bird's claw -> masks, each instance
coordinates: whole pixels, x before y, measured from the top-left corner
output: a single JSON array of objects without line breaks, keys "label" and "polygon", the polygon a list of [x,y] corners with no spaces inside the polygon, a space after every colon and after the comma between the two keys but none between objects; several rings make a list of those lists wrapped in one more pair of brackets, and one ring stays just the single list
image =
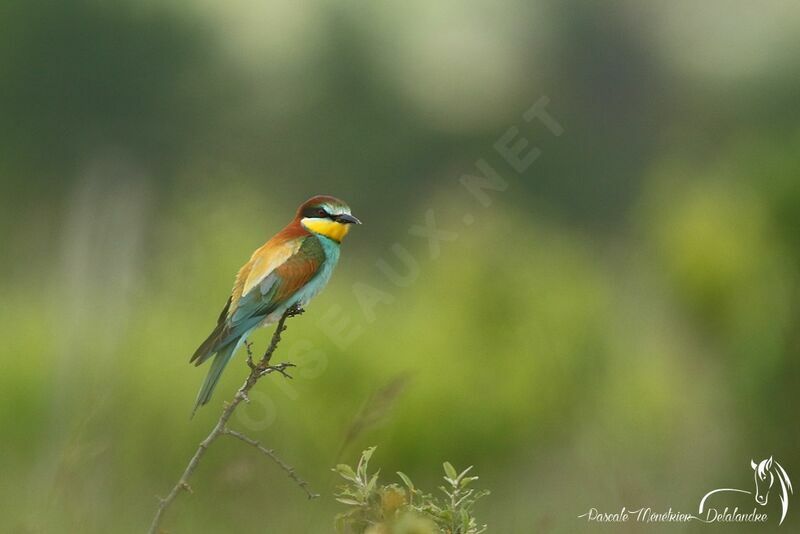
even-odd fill
[{"label": "bird's claw", "polygon": [[305,309],[301,306],[298,304],[296,304],[289,308],[286,313],[287,317],[295,317],[301,315],[305,313]]}]

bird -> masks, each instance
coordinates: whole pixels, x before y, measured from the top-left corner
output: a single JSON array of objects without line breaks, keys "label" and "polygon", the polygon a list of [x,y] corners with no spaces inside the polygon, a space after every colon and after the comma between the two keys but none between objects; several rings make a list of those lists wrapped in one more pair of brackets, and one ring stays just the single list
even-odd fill
[{"label": "bird", "polygon": [[291,222],[255,251],[237,273],[232,291],[217,321],[216,327],[190,358],[197,367],[213,357],[211,366],[199,392],[192,413],[192,417],[199,407],[208,403],[224,369],[251,332],[259,327],[275,324],[288,309],[295,307],[303,307],[326,286],[339,259],[341,242],[353,225],[361,224],[360,220],[351,214],[351,208],[343,201],[329,195],[317,195],[301,204]]}]

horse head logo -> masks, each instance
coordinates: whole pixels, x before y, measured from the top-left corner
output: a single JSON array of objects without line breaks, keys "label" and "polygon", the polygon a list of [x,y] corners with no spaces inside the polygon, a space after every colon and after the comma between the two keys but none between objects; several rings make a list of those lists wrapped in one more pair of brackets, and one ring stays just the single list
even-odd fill
[{"label": "horse head logo", "polygon": [[[756,504],[763,506],[767,505],[771,491],[775,486],[779,493],[778,497],[781,507],[781,515],[779,524],[782,524],[787,514],[789,494],[793,493],[792,485],[787,473],[780,464],[771,457],[757,462],[751,460],[750,466],[753,470],[756,488],[754,493]],[[706,504],[711,495],[726,492],[753,494],[751,491],[732,488],[720,488],[708,492],[701,500],[699,506],[699,513],[702,514],[706,508]]]},{"label": "horse head logo", "polygon": [[775,477],[771,470],[773,466],[773,460],[771,456],[768,460],[763,460],[758,464],[751,459],[751,467],[754,471],[754,475],[756,486],[755,499],[758,504],[763,505],[767,505],[769,493],[774,483]]},{"label": "horse head logo", "polygon": [[776,481],[779,483],[780,489],[779,497],[782,509],[781,524],[788,510],[788,495],[794,492],[788,475],[781,465],[771,457],[757,463],[751,459],[751,467],[754,472],[754,477],[756,486],[755,497],[755,501],[762,506],[767,504],[770,492]]}]

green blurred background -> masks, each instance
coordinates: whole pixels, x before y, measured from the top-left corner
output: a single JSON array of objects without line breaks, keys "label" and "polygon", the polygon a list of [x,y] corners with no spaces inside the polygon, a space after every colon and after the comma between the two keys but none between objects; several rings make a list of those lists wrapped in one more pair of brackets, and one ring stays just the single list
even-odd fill
[{"label": "green blurred background", "polygon": [[[205,370],[189,366],[188,358],[213,325],[239,266],[314,193],[344,197],[365,223],[349,235],[333,282],[301,318],[292,320],[277,358],[299,363],[294,382],[272,378],[259,384],[253,401],[232,424],[277,449],[324,498],[312,502],[266,459],[236,440],[217,442],[166,519],[169,532],[331,532],[336,511],[330,467],[378,444],[373,462],[389,481],[399,469],[433,490],[443,460],[474,466],[491,492],[477,513],[497,533],[777,531],[778,499],[770,497],[769,526],[597,526],[576,519],[592,506],[611,511],[623,506],[694,511],[703,493],[716,487],[752,488],[751,461],[773,456],[800,481],[800,333],[800,105],[800,7],[796,2],[652,2],[512,1],[478,2],[190,1],[6,0],[0,7],[0,278],[2,357],[0,380],[0,529],[4,532],[143,532],[153,516],[156,494],[165,495],[247,371],[241,356],[228,369],[211,405],[187,419]],[[497,138],[514,125],[542,155],[519,175],[492,148]],[[458,181],[484,157],[509,184],[484,207]],[[438,227],[458,235],[435,250],[412,230],[432,212]],[[559,136],[521,114],[542,97],[565,132]],[[793,500],[781,532],[797,531],[800,511]],[[403,281],[386,277],[387,265],[406,275],[408,254],[415,267]],[[268,330],[253,340],[263,349]]]}]

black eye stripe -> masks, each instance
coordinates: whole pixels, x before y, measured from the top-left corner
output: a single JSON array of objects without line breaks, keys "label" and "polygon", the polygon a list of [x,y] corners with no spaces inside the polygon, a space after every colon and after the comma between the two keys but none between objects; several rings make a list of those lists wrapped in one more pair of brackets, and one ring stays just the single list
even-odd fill
[{"label": "black eye stripe", "polygon": [[325,209],[319,206],[312,206],[306,208],[303,213],[303,217],[316,218],[320,218],[322,217],[326,218],[330,218],[331,216]]}]

